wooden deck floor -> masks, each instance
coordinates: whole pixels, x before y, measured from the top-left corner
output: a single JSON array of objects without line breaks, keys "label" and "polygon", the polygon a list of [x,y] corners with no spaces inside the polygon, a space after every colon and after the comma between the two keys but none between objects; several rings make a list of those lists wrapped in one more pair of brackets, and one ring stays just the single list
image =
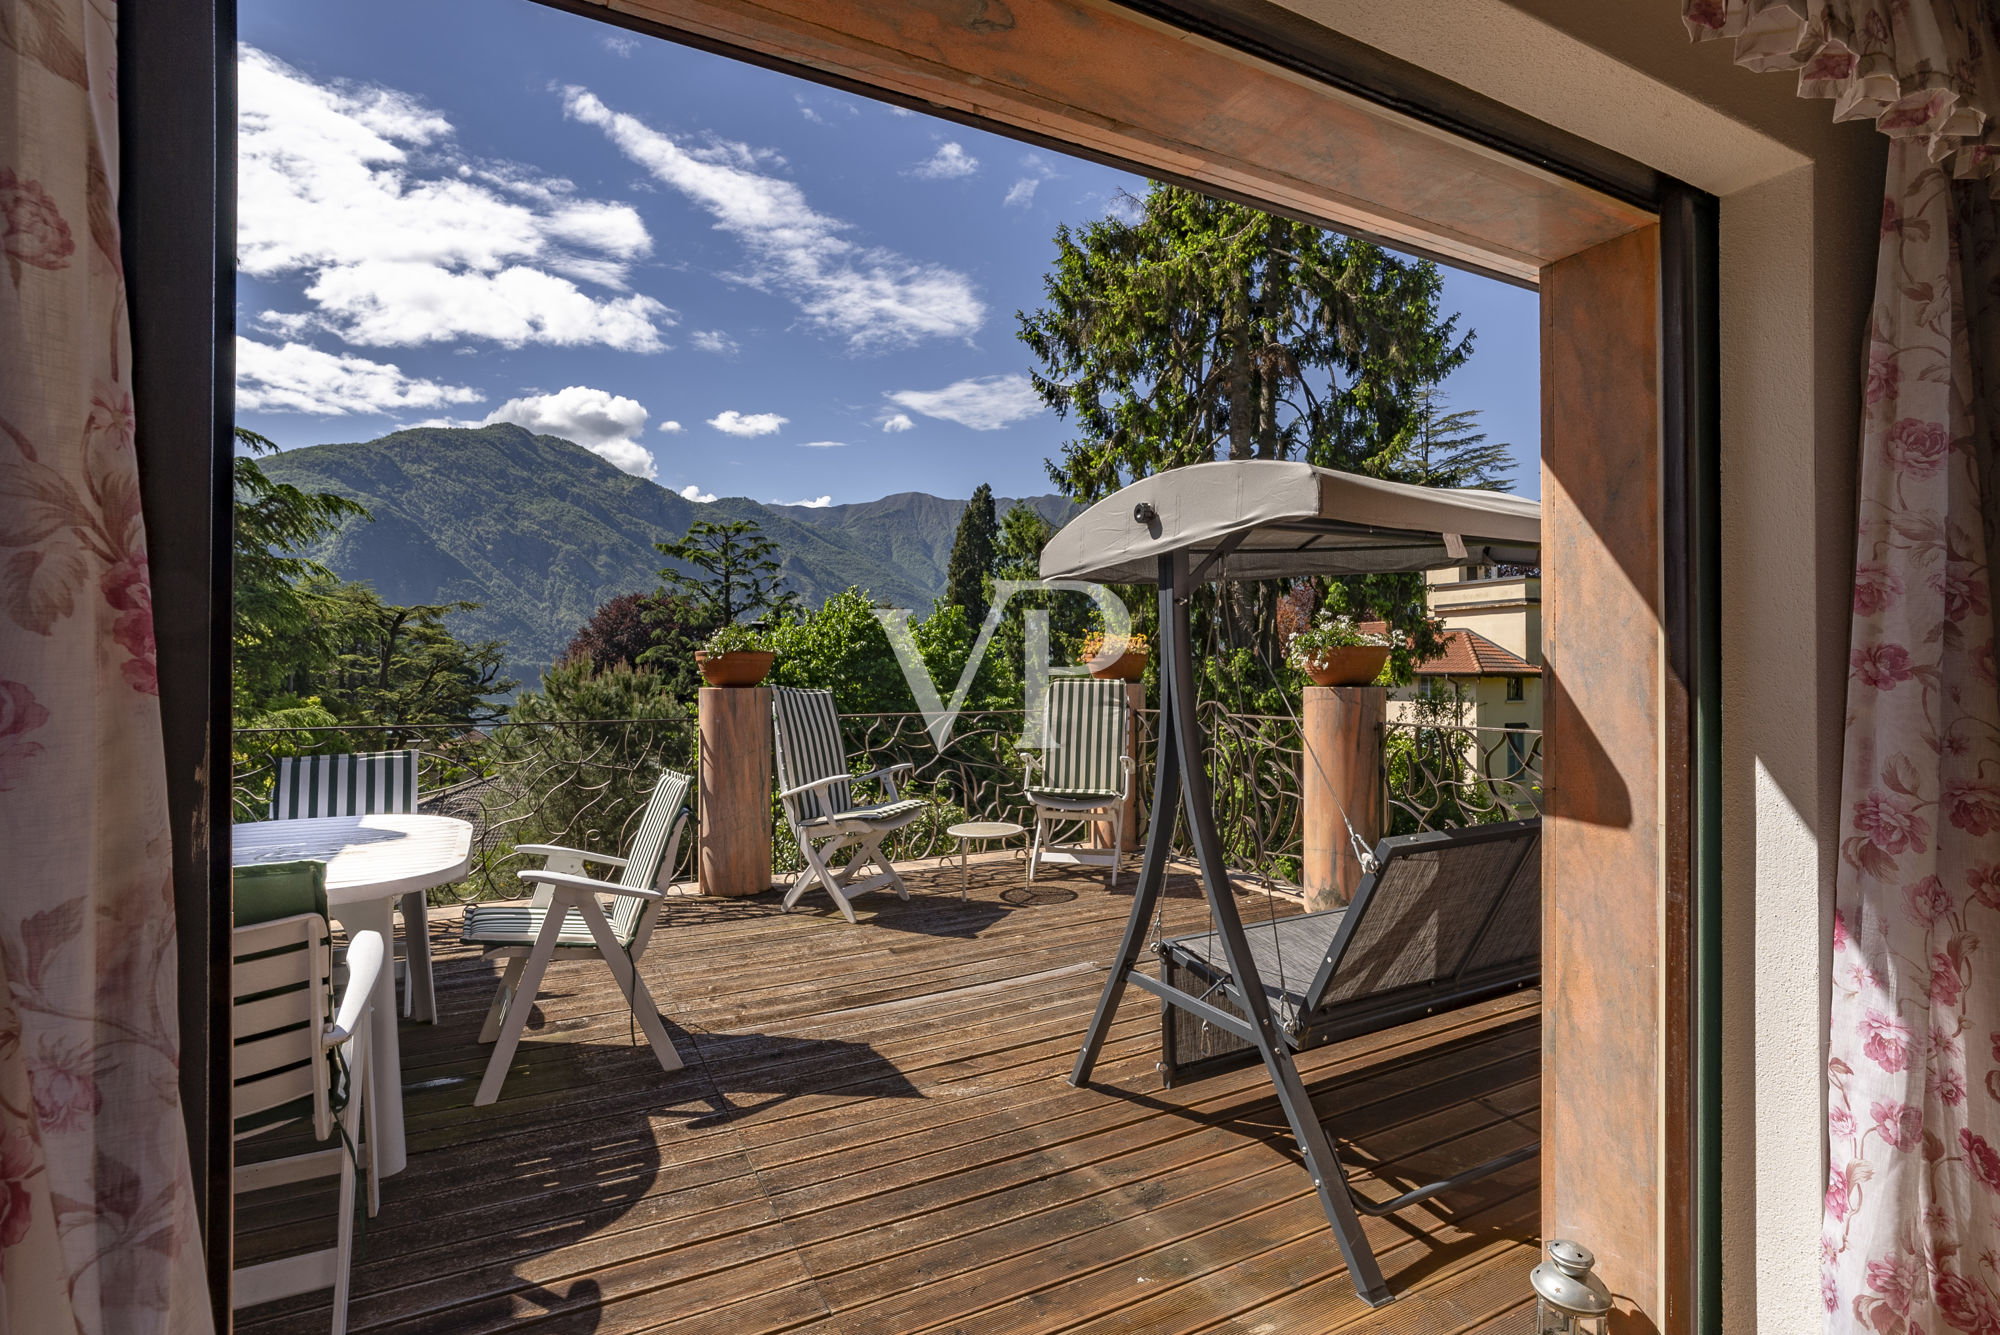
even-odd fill
[{"label": "wooden deck floor", "polygon": [[[1372,1311],[1357,1299],[1260,1067],[1163,1092],[1157,1077],[1158,1003],[1131,989],[1091,1090],[1065,1082],[1129,906],[1130,877],[1113,893],[1097,874],[1021,887],[1021,864],[1002,854],[974,864],[971,902],[959,903],[957,865],[909,870],[913,901],[869,895],[860,926],[847,926],[820,897],[784,916],[772,898],[676,903],[643,965],[687,1068],[662,1074],[601,963],[555,964],[499,1103],[470,1106],[487,1051],[475,1042],[495,973],[437,921],[439,1024],[402,1027],[410,1166],[388,1180],[356,1266],[350,1330],[401,1334],[509,1331],[554,1335],[790,1331],[914,1335],[918,1332],[1517,1332],[1532,1328],[1526,1276],[1536,1256],[1538,1166],[1535,1160],[1368,1227],[1398,1302]],[[1523,1144],[1538,1126],[1538,995],[1526,993],[1307,1055],[1301,1068],[1362,1192],[1379,1200]],[[330,1238],[332,1197],[289,1190],[243,1204],[238,1241],[247,1260]],[[238,1330],[264,1335],[327,1329],[323,1296],[240,1312]],[[1207,910],[1190,882],[1166,901],[1167,932],[1200,929]],[[1268,912],[1263,894],[1242,895],[1245,916]]]}]

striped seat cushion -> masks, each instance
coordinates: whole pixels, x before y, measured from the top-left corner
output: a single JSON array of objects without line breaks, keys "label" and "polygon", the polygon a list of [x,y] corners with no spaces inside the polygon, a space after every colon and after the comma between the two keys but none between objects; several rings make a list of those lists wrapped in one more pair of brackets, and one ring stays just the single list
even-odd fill
[{"label": "striped seat cushion", "polygon": [[271,819],[296,819],[415,812],[418,804],[418,751],[411,749],[376,753],[344,754],[281,758],[276,762],[270,804]]},{"label": "striped seat cushion", "polygon": [[[467,909],[460,938],[468,944],[487,946],[525,946],[534,944],[546,921],[547,909],[513,901],[474,904]],[[595,939],[580,913],[572,909],[567,914],[558,939],[558,945],[594,949]],[[630,926],[622,929],[615,914],[611,919],[613,935],[622,947],[630,947],[633,937]],[[636,923],[636,914],[629,917]]]},{"label": "striped seat cushion", "polygon": [[877,825],[892,822],[906,823],[924,811],[927,803],[919,799],[905,799],[897,801],[840,811],[830,818],[824,817],[803,823],[808,826],[850,821],[863,821]]},{"label": "striped seat cushion", "polygon": [[1030,801],[1055,802],[1071,802],[1101,799],[1107,802],[1115,802],[1121,799],[1123,789],[1075,789],[1059,791],[1031,787],[1026,793]]},{"label": "striped seat cushion", "polygon": [[1053,798],[1106,796],[1115,799],[1125,787],[1121,758],[1126,755],[1129,700],[1124,683],[1090,678],[1058,678],[1050,683],[1046,700],[1040,772],[1034,776],[1034,790]]}]

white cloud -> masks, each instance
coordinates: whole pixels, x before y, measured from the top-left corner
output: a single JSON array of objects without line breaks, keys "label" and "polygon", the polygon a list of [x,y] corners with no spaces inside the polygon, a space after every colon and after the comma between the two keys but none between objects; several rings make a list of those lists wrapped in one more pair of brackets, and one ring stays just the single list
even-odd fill
[{"label": "white cloud", "polygon": [[882,429],[885,433],[901,433],[913,429],[915,424],[907,413],[892,413],[883,420]]},{"label": "white cloud", "polygon": [[819,449],[846,448],[846,442],[830,440],[799,442],[801,448]]},{"label": "white cloud", "polygon": [[477,402],[484,396],[474,389],[408,376],[395,366],[347,354],[331,354],[297,342],[287,342],[281,347],[239,337],[236,346],[236,406],[240,411],[295,412],[326,416],[390,413],[409,408],[434,408],[449,404]]},{"label": "white cloud", "polygon": [[831,495],[823,495],[818,497],[787,502],[773,500],[771,504],[805,508],[828,508],[832,503]]},{"label": "white cloud", "polygon": [[741,437],[757,437],[776,433],[789,419],[774,413],[743,414],[735,410],[727,410],[708,420],[709,425],[730,435]]},{"label": "white cloud", "polygon": [[665,420],[660,423],[657,429],[661,432],[667,434],[678,434],[684,431],[683,424],[676,420]]},{"label": "white cloud", "polygon": [[976,173],[979,165],[977,158],[969,154],[956,142],[947,142],[940,145],[931,158],[910,169],[909,174],[922,179],[937,180],[962,178]]},{"label": "white cloud", "polygon": [[678,494],[687,500],[699,503],[710,503],[716,500],[716,495],[712,493],[703,493],[697,485],[691,484],[679,490]]},{"label": "white cloud", "polygon": [[238,262],[243,272],[260,279],[304,278],[311,312],[266,312],[264,324],[292,336],[316,327],[368,346],[402,346],[465,338],[490,339],[501,344],[606,345],[628,351],[656,351],[673,312],[649,296],[592,294],[578,284],[624,293],[632,264],[651,253],[652,239],[630,205],[582,198],[572,182],[515,164],[478,162],[454,148],[451,122],[407,94],[380,86],[315,80],[260,50],[243,46],[239,59]]},{"label": "white cloud", "polygon": [[626,35],[613,34],[604,38],[602,44],[607,51],[628,59],[639,46],[637,39]]},{"label": "white cloud", "polygon": [[900,407],[978,430],[996,430],[1041,412],[1044,406],[1026,375],[1012,374],[966,379],[934,391],[903,390],[890,393],[886,396]]},{"label": "white cloud", "polygon": [[723,142],[692,148],[626,114],[613,112],[590,91],[571,86],[564,97],[568,115],[601,129],[625,154],[713,215],[717,227],[740,240],[751,262],[741,281],[788,296],[815,327],[846,339],[851,349],[866,350],[907,346],[929,337],[968,338],[982,323],[986,312],[968,276],[947,266],[917,262],[884,248],[866,247],[846,238],[851,225],[813,210],[797,185],[767,172],[782,161],[773,154]]},{"label": "white cloud", "polygon": [[740,351],[740,346],[736,340],[725,332],[717,330],[694,331],[689,337],[690,345],[700,351],[727,356],[731,356]]},{"label": "white cloud", "polygon": [[1040,178],[1024,177],[1015,181],[1006,194],[1003,200],[1003,206],[1012,207],[1026,207],[1032,204],[1036,192],[1040,183]]},{"label": "white cloud", "polygon": [[633,399],[586,386],[570,386],[556,393],[520,397],[508,401],[489,415],[485,423],[510,422],[537,433],[555,435],[582,446],[626,472],[645,478],[656,477],[655,456],[636,440],[644,429],[648,415],[644,406]]},{"label": "white cloud", "polygon": [[1144,219],[1144,207],[1142,201],[1128,191],[1120,190],[1107,200],[1104,216],[1129,226],[1137,226]]}]

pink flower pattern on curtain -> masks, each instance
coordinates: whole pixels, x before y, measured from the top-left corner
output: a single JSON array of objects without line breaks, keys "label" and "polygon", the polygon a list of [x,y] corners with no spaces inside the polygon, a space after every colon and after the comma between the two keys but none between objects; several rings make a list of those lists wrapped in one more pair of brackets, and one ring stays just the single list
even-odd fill
[{"label": "pink flower pattern on curtain", "polygon": [[0,906],[0,1332],[41,1335],[69,1332],[200,1332],[212,1329],[177,1083],[176,965],[169,836],[150,597],[129,388],[129,340],[116,215],[115,5],[109,0],[8,0],[0,24],[0,481],[0,846],[8,859]]},{"label": "pink flower pattern on curtain", "polygon": [[2000,677],[1996,677],[1987,509],[1993,494],[1996,438],[1988,387],[1974,372],[1978,323],[1992,319],[1996,297],[1983,277],[1994,261],[1992,200],[1985,190],[1957,188],[1914,140],[1891,144],[1868,358],[1860,468],[1860,502],[1829,1025],[1828,1116],[1829,1176],[1823,1211],[1822,1291],[1828,1332],[2000,1332],[2000,820]]},{"label": "pink flower pattern on curtain", "polygon": [[2000,193],[2000,26],[1991,3],[1938,0],[1683,0],[1684,23],[1695,40],[1733,38],[1735,62],[1756,71],[1798,71],[1799,96],[1834,100],[1835,120],[1873,119],[1883,134],[1920,141],[1929,159],[1960,179],[1987,178],[1992,189]]},{"label": "pink flower pattern on curtain", "polygon": [[1822,1214],[1823,1330],[1891,1335],[2000,1335],[2000,664],[1996,664],[1991,573],[2000,523],[2000,178],[2000,32],[1993,4],[1933,0],[1684,0],[1684,20],[1695,38],[1734,37],[1737,62],[1755,70],[1798,70],[1800,96],[1833,98],[1835,119],[1870,117],[1891,138],[1867,356],[1859,466],[1859,507],[1828,1031],[1827,1182]]}]

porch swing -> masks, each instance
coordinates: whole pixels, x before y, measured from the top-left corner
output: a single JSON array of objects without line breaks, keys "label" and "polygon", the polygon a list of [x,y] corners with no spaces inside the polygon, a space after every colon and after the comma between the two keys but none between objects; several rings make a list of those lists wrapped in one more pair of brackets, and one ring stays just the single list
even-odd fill
[{"label": "porch swing", "polygon": [[[1534,1144],[1376,1204],[1355,1194],[1294,1064],[1293,1053],[1531,984],[1539,979],[1540,819],[1386,838],[1371,851],[1349,835],[1365,874],[1348,908],[1268,920],[1246,931],[1234,901],[1218,835],[1209,777],[1200,757],[1188,600],[1202,582],[1421,571],[1475,563],[1533,564],[1540,559],[1540,504],[1493,492],[1438,490],[1376,480],[1294,462],[1245,460],[1200,464],[1145,478],[1092,506],[1053,536],[1041,555],[1042,578],[1157,585],[1161,693],[1152,812],[1140,876],[1124,935],[1070,1079],[1087,1084],[1128,982],[1162,998],[1163,1070],[1170,1082],[1262,1060],[1359,1295],[1373,1307],[1392,1299],[1359,1217],[1390,1214],[1534,1156]],[[1156,926],[1179,802],[1194,846],[1211,929],[1203,935],[1147,941]],[[1140,954],[1150,944],[1163,962],[1158,980],[1139,970]]]}]

